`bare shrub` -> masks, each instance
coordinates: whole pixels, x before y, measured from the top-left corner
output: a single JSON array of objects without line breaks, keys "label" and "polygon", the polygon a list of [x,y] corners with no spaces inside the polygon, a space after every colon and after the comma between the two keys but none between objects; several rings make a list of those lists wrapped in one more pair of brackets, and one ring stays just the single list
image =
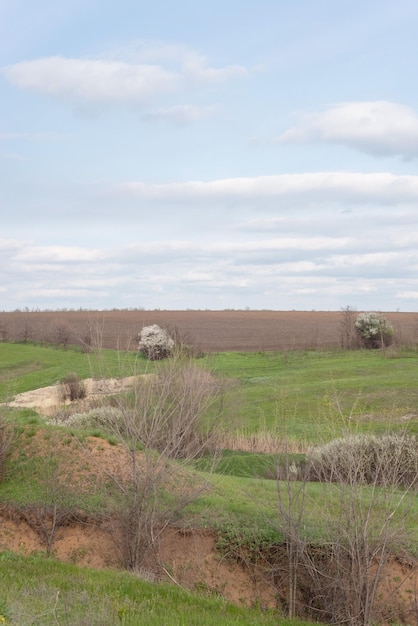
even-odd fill
[{"label": "bare shrub", "polygon": [[86,322],[85,328],[77,338],[83,352],[87,354],[93,352],[100,354],[103,346],[104,332],[104,320],[91,318]]},{"label": "bare shrub", "polygon": [[185,507],[207,488],[207,483],[198,478],[188,464],[190,460],[213,448],[216,442],[216,418],[208,416],[209,409],[214,409],[219,389],[211,376],[192,362],[174,358],[161,365],[156,374],[140,378],[132,391],[113,399],[119,412],[111,424],[114,433],[122,444],[127,460],[124,472],[108,472],[107,492],[112,511],[108,522],[112,529],[112,534],[126,567],[138,571],[152,551],[154,561],[159,559],[159,539],[164,529],[178,519]]},{"label": "bare shrub", "polygon": [[27,343],[33,338],[34,334],[34,330],[33,326],[30,322],[25,316],[22,321],[22,326],[21,330],[19,334],[19,338],[23,343]]},{"label": "bare shrub", "polygon": [[70,373],[60,381],[60,398],[63,402],[67,400],[72,401],[82,399],[86,397],[86,390],[84,382],[82,381],[76,373]]},{"label": "bare shrub", "polygon": [[347,306],[341,309],[341,319],[340,323],[341,335],[341,344],[343,348],[350,349],[357,347],[358,343],[358,339],[355,326],[355,323],[357,315],[357,311],[355,307]]},{"label": "bare shrub", "polygon": [[185,507],[193,501],[208,488],[208,483],[194,476],[184,463],[174,462],[147,448],[141,452],[133,448],[131,444],[127,450],[125,440],[124,445],[129,459],[125,474],[122,478],[115,473],[109,474],[109,482],[105,485],[110,509],[107,525],[110,529],[116,547],[121,557],[124,567],[139,572],[151,556],[153,565],[160,564],[159,553],[159,543],[161,535],[166,528],[180,519]]},{"label": "bare shrub", "polygon": [[123,415],[122,420],[116,420],[113,426],[115,433],[122,439],[133,437],[144,447],[156,450],[165,457],[191,459],[202,454],[212,445],[216,444],[219,421],[216,416],[207,419],[208,412],[213,409],[212,413],[216,413],[216,406],[222,391],[221,385],[212,375],[192,361],[174,358],[161,365],[155,374],[138,377],[132,393],[114,398],[115,405]]},{"label": "bare shrub", "polygon": [[61,323],[56,325],[54,332],[53,340],[56,346],[62,346],[65,350],[70,342],[73,333],[71,327],[65,323]]},{"label": "bare shrub", "polygon": [[[309,454],[309,460],[313,479],[329,482],[355,482],[361,484],[400,485],[408,487],[416,484],[418,469],[418,442],[416,436],[404,432],[396,434],[374,435],[356,434],[333,440],[324,445],[312,449]],[[355,458],[357,463],[352,463]]]},{"label": "bare shrub", "polygon": [[9,330],[7,322],[2,322],[0,325],[0,334],[2,342],[7,342],[9,338]]},{"label": "bare shrub", "polygon": [[182,356],[188,358],[201,358],[204,356],[204,352],[192,341],[189,335],[185,332],[181,330],[176,326],[167,326],[167,331],[174,342],[174,348],[173,352],[178,356]]},{"label": "bare shrub", "polygon": [[[409,513],[408,501],[411,502],[417,479],[416,469],[413,479],[409,478],[405,486],[405,476],[411,469],[408,461],[405,468],[404,454],[416,457],[416,441],[405,435],[395,439],[382,438],[383,444],[378,447],[379,453],[374,456],[375,469],[368,467],[361,447],[360,460],[357,439],[354,445],[337,445],[333,453],[331,445],[327,452],[327,470],[320,476],[324,482],[321,498],[310,496],[309,481],[312,475],[309,464],[319,462],[313,454],[306,465],[307,471],[301,481],[278,481],[278,506],[277,527],[284,540],[287,554],[287,566],[273,562],[273,570],[279,578],[284,575],[288,581],[288,590],[284,603],[288,608],[289,615],[309,616],[326,622],[356,626],[367,626],[372,623],[379,623],[383,616],[377,613],[376,602],[379,585],[389,558],[405,545],[405,518]],[[316,529],[315,533],[320,539],[314,544],[308,540],[307,528]]]},{"label": "bare shrub", "polygon": [[75,506],[70,481],[60,460],[57,453],[53,451],[44,459],[39,471],[39,483],[42,493],[40,502],[32,502],[21,504],[18,508],[20,515],[33,530],[37,533],[45,548],[47,556],[51,556],[54,543],[57,538],[59,529],[67,525],[74,520],[80,521],[80,516]]},{"label": "bare shrub", "polygon": [[49,420],[49,424],[68,427],[66,428],[88,430],[99,428],[107,432],[114,432],[116,423],[123,421],[123,415],[120,409],[105,404],[81,413],[71,413],[59,411]]}]

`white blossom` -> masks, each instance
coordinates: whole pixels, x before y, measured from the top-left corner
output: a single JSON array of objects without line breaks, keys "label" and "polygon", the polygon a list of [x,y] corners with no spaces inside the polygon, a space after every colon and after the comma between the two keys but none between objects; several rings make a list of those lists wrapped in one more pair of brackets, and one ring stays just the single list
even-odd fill
[{"label": "white blossom", "polygon": [[175,346],[175,342],[170,336],[167,330],[155,324],[154,325],[143,327],[139,335],[139,350],[151,360],[159,360],[170,356]]}]

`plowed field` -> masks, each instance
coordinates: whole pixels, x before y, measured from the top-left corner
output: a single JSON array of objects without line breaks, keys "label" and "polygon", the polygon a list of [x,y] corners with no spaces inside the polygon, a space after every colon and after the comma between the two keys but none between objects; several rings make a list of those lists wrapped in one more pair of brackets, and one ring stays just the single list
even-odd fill
[{"label": "plowed field", "polygon": [[[343,315],[341,311],[264,311],[237,310],[215,311],[161,311],[123,310],[101,311],[79,311],[38,312],[0,312],[0,340],[35,341],[58,343],[70,335],[69,343],[78,343],[90,334],[104,348],[135,349],[137,335],[143,326],[154,324],[174,329],[190,343],[206,352],[231,351],[254,351],[334,348],[343,345],[344,338]],[[395,343],[407,345],[416,344],[418,340],[418,313],[396,313],[384,313],[395,328]]]}]

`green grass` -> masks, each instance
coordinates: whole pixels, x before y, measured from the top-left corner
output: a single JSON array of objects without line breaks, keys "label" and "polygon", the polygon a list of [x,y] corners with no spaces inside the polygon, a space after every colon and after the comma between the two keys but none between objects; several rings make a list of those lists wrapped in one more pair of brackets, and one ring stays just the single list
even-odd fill
[{"label": "green grass", "polygon": [[[277,506],[277,481],[218,475],[209,476],[214,488],[202,496],[189,507],[189,511],[202,525],[215,528],[222,535],[235,535],[234,543],[258,545],[278,543],[282,541],[279,530]],[[353,496],[363,513],[373,504],[372,520],[377,526],[381,525],[388,510],[395,511],[392,524],[401,526],[406,533],[405,548],[412,554],[418,557],[418,528],[416,524],[418,517],[418,500],[415,493],[404,494],[400,489],[389,493],[383,489],[366,486],[355,491]],[[304,528],[306,541],[310,543],[319,543],[330,539],[330,530],[341,514],[341,504],[348,495],[348,487],[339,485],[310,482],[305,485],[305,499]],[[293,492],[301,489],[301,482],[290,483],[290,487]],[[287,489],[286,483],[281,482],[282,488]]]},{"label": "green grass", "polygon": [[214,464],[212,457],[208,456],[197,459],[192,465],[202,471],[212,471],[219,474],[248,478],[262,478],[275,479],[277,475],[277,465],[284,467],[285,461],[291,464],[304,465],[306,456],[303,454],[291,453],[287,455],[283,453],[276,454],[270,453],[255,453],[246,451],[232,450],[225,449],[221,451],[219,458]]},{"label": "green grass", "polygon": [[[251,435],[260,431],[274,432],[296,442],[314,443],[346,434],[348,430],[359,432],[380,432],[408,427],[411,432],[418,433],[418,421],[416,417],[407,422],[401,416],[415,413],[418,402],[418,389],[416,382],[418,367],[418,354],[416,350],[403,348],[396,351],[367,350],[322,352],[318,351],[279,353],[223,353],[211,355],[198,361],[221,378],[236,381],[227,390],[225,429],[238,434]],[[159,366],[145,361],[134,352],[103,351],[99,354],[86,355],[75,349],[64,349],[26,344],[4,344],[0,345],[0,390],[4,399],[19,392],[56,383],[70,371],[74,371],[81,377],[127,375]],[[271,476],[277,456],[225,450],[216,471],[241,477]],[[26,436],[36,431],[42,421],[32,410],[22,409],[12,412],[12,420],[26,426]],[[199,467],[204,470],[206,466],[202,462]]]},{"label": "green grass", "polygon": [[[264,353],[222,353],[208,357],[207,362],[219,377],[237,381],[239,386],[233,385],[227,393],[231,416],[230,428],[248,436],[261,431],[275,432],[295,441],[314,443],[339,436],[350,430],[376,433],[402,429],[406,426],[413,432],[418,433],[417,409],[418,405],[418,387],[416,383],[418,367],[418,351],[409,349],[403,349],[396,352],[372,350],[320,352]],[[403,416],[412,414],[416,416],[406,421]]]},{"label": "green grass", "polygon": [[[275,463],[274,455],[261,455],[226,453],[222,459],[225,464],[224,473],[207,473],[195,470],[194,484],[208,483],[210,487],[183,512],[182,524],[215,529],[221,536],[229,537],[233,542],[252,545],[281,542],[277,521],[277,482],[273,480],[251,477],[251,472],[255,469],[254,459],[259,459],[258,469],[261,475],[266,469],[266,463]],[[83,487],[71,488],[75,474],[84,467],[77,439],[57,427],[38,426],[43,434],[39,444],[52,443],[51,455],[42,453],[43,447],[34,455],[25,447],[25,442],[31,444],[32,426],[20,428],[15,446],[21,452],[9,462],[5,479],[0,482],[0,502],[13,503],[19,507],[47,503],[73,510],[81,510],[90,516],[105,514],[109,500],[105,490],[98,491],[92,488],[88,480],[83,481]],[[306,507],[305,522],[308,542],[317,542],[328,536],[326,524],[338,519],[340,498],[342,492],[335,484],[306,483]],[[404,514],[403,527],[410,533],[406,547],[410,553],[418,554],[418,527],[414,522],[418,517],[418,500],[413,493],[407,494],[397,516]],[[375,512],[378,520],[383,517],[388,501],[394,509],[403,492],[397,491],[383,499],[384,491],[377,489],[373,496]],[[362,506],[366,506],[371,499],[372,487],[364,487],[360,490]],[[59,437],[64,445],[58,459],[52,453],[59,441],[53,437]],[[301,483],[293,482],[290,487],[297,490]],[[61,458],[65,454],[65,462],[60,466]],[[59,484],[54,480],[55,475],[59,480]]]},{"label": "green grass", "polygon": [[[402,349],[396,352],[354,351],[271,353],[227,353],[212,355],[198,361],[219,377],[234,382],[226,389],[224,427],[230,434],[249,435],[268,432],[297,442],[314,443],[340,436],[349,432],[380,432],[408,427],[411,432],[418,433],[418,421],[416,416],[407,421],[402,416],[415,413],[418,402],[418,351]],[[281,619],[277,613],[237,609],[218,597],[203,597],[185,592],[172,586],[147,583],[128,573],[90,570],[37,557],[23,557],[3,551],[0,555],[0,609],[11,624],[134,624],[160,625],[205,624],[302,624]],[[183,523],[215,529],[219,537],[219,548],[226,554],[238,555],[242,548],[250,552],[282,542],[277,510],[277,482],[265,478],[273,475],[278,455],[240,451],[224,450],[214,474],[205,474],[209,466],[203,458],[193,469],[211,482],[213,487],[183,511]],[[126,376],[151,370],[159,365],[149,363],[133,352],[104,351],[99,354],[86,355],[77,350],[19,344],[0,344],[0,400],[5,401],[21,392],[57,383],[70,372],[76,372],[80,378]],[[9,467],[11,471],[0,484],[0,502],[13,502],[20,506],[47,501],[48,482],[45,478],[45,459],[27,457],[22,444],[20,454]],[[329,531],[340,512],[340,487],[332,484],[307,483],[304,528],[306,542],[319,543],[329,540]],[[40,431],[46,441],[59,432],[68,440],[68,450],[73,445],[72,434],[51,426],[29,409],[7,410],[8,419],[17,425],[17,436],[28,441]],[[394,518],[409,534],[405,548],[418,557],[418,498],[408,493]],[[91,515],[105,511],[106,501],[99,493],[89,493],[86,483],[86,492],[64,492],[60,504],[81,509]],[[396,505],[401,493],[388,494],[365,486],[359,495],[362,508],[373,502],[374,520],[384,519],[389,496]],[[304,455],[293,455],[292,459],[302,464]],[[298,490],[301,484],[294,482],[290,489]]]},{"label": "green grass", "polygon": [[104,350],[99,353],[85,354],[78,349],[74,348],[63,349],[50,346],[40,346],[29,344],[18,344],[0,343],[0,401],[8,401],[16,394],[59,383],[66,376],[71,372],[75,372],[80,378],[99,377],[127,376],[138,373],[150,368],[150,364],[135,352],[119,352],[111,350]]},{"label": "green grass", "polygon": [[133,574],[108,570],[95,570],[62,563],[37,556],[24,557],[4,551],[0,556],[0,575],[2,582],[0,593],[0,606],[6,614],[6,623],[18,626],[61,624],[100,626],[130,625],[135,626],[227,626],[231,625],[254,626],[302,626],[308,622],[284,619],[276,612],[257,609],[242,609],[229,604],[219,597],[203,597],[185,591],[173,585],[150,583],[141,580]]},{"label": "green grass", "polygon": [[[225,393],[225,429],[231,433],[246,436],[268,431],[304,444],[315,443],[343,435],[348,429],[363,432],[383,432],[407,427],[418,434],[418,421],[416,414],[418,403],[418,388],[416,381],[418,366],[418,350],[402,348],[396,351],[364,350],[353,351],[337,350],[331,352],[249,353],[224,353],[211,355],[198,361],[221,378],[235,381]],[[6,401],[18,393],[41,387],[56,384],[70,372],[75,372],[80,378],[122,376],[151,371],[160,365],[143,360],[136,352],[120,352],[108,350],[88,355],[71,348],[65,350],[52,347],[2,343],[0,347],[0,401]],[[408,420],[403,417],[409,415],[415,416]]]}]

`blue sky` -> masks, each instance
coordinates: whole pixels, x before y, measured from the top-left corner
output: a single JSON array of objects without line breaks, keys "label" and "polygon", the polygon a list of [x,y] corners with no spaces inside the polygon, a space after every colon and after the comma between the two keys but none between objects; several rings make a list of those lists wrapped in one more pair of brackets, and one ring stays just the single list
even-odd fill
[{"label": "blue sky", "polygon": [[0,310],[29,307],[43,309],[74,308],[219,309],[336,310],[349,305],[359,310],[418,311],[418,89],[416,83],[418,51],[418,3],[414,0],[304,0],[286,1],[214,0],[210,2],[155,0],[151,3],[131,0],[3,0],[0,7]]}]

